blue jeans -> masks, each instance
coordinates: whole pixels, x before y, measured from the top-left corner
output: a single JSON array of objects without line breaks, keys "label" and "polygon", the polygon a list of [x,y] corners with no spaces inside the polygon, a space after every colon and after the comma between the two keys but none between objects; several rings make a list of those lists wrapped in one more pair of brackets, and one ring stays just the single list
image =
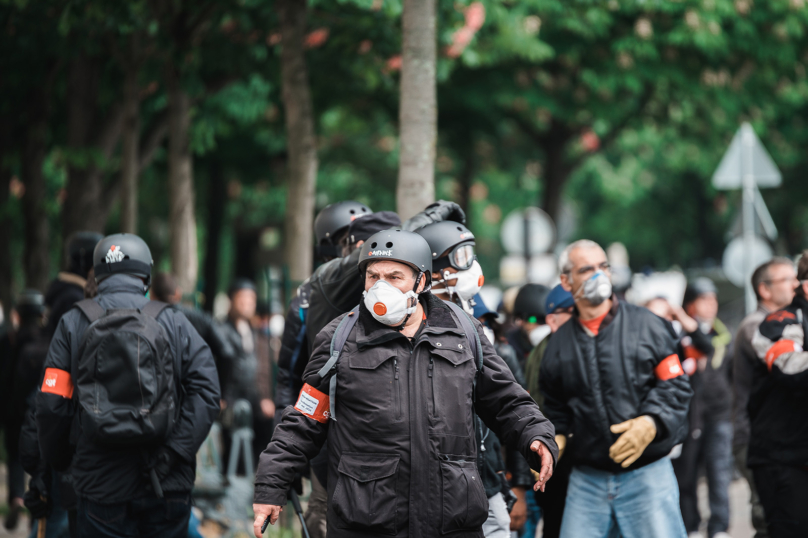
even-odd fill
[{"label": "blue jeans", "polygon": [[525,495],[527,507],[527,520],[521,533],[521,538],[534,538],[536,533],[537,528],[542,516],[542,509],[538,505],[531,489],[528,489]]},{"label": "blue jeans", "polygon": [[708,486],[710,515],[707,529],[709,537],[727,530],[729,525],[729,488],[733,473],[732,445],[733,435],[733,427],[731,421],[714,421],[706,420],[699,431],[699,435],[694,437],[694,432],[690,432],[682,447],[682,453],[673,463],[680,490],[680,506],[687,532],[695,532],[699,530],[701,518],[698,508],[697,489],[699,471],[702,465],[705,467]]},{"label": "blue jeans", "polygon": [[669,458],[663,459],[635,470],[617,474],[582,466],[575,466],[570,477],[560,538],[611,538],[621,536],[625,538],[685,538],[686,534],[679,507],[678,487]]},{"label": "blue jeans", "polygon": [[191,503],[189,493],[181,493],[165,492],[165,498],[145,497],[126,502],[110,504],[101,504],[79,497],[78,501],[77,516],[78,538],[186,538],[188,534]]}]

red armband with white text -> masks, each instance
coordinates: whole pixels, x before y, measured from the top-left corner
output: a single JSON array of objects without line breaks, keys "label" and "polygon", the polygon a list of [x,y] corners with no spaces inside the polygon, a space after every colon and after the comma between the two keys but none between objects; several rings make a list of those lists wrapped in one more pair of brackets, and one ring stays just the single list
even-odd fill
[{"label": "red armband with white text", "polygon": [[298,400],[294,407],[298,411],[306,416],[315,420],[321,423],[327,423],[329,416],[330,400],[328,395],[321,392],[308,384],[305,384],[301,390]]},{"label": "red armband with white text", "polygon": [[68,399],[72,398],[74,387],[70,373],[66,371],[54,368],[46,368],[41,391],[45,393],[51,393]]},{"label": "red armband with white text", "polygon": [[685,374],[677,354],[672,354],[661,361],[655,369],[656,378],[662,381],[666,381]]}]

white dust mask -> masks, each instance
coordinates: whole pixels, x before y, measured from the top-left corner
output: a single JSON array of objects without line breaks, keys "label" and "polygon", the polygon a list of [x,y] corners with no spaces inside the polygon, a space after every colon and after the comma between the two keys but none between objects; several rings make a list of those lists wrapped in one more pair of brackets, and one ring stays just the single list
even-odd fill
[{"label": "white dust mask", "polygon": [[364,292],[364,304],[376,320],[388,326],[395,326],[401,324],[407,316],[415,312],[418,304],[417,300],[413,301],[413,306],[408,306],[412,298],[417,299],[418,294],[411,290],[404,293],[385,281],[379,280],[369,290]]},{"label": "white dust mask", "polygon": [[[469,269],[455,273],[444,270],[442,283],[446,286],[444,289],[433,290],[433,293],[447,293],[451,299],[455,295],[463,301],[468,302],[479,292],[484,282],[484,278],[482,268],[475,259]],[[447,285],[450,280],[456,281],[453,286]]]},{"label": "white dust mask", "polygon": [[577,297],[582,297],[588,300],[593,307],[601,304],[607,299],[611,297],[612,291],[612,285],[610,280],[603,270],[597,270],[589,279],[585,281],[576,294]]},{"label": "white dust mask", "polygon": [[548,325],[539,325],[531,331],[528,335],[531,345],[534,347],[538,346],[544,339],[552,333],[552,328]]}]

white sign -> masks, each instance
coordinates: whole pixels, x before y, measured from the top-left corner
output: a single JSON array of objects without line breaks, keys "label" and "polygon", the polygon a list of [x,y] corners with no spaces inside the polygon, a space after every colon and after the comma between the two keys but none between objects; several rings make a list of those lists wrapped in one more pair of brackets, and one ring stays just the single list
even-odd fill
[{"label": "white sign", "polygon": [[530,255],[538,255],[549,251],[555,243],[556,235],[555,225],[547,213],[537,207],[529,207],[524,209],[511,212],[504,220],[501,229],[501,240],[504,247],[509,254],[525,254],[525,231],[528,231],[528,249]]},{"label": "white sign", "polygon": [[745,122],[736,133],[712,178],[713,186],[717,189],[724,190],[739,189],[743,187],[743,178],[744,174],[750,174],[759,188],[778,187],[782,181],[781,173],[758,138],[750,124]]},{"label": "white sign", "polygon": [[750,254],[750,263],[747,264],[745,258],[744,237],[737,237],[731,241],[724,251],[722,262],[722,268],[728,280],[738,287],[743,287],[750,282],[751,276],[754,269],[763,263],[771,259],[773,255],[772,250],[767,242],[759,237],[755,236],[752,241],[752,246]]}]

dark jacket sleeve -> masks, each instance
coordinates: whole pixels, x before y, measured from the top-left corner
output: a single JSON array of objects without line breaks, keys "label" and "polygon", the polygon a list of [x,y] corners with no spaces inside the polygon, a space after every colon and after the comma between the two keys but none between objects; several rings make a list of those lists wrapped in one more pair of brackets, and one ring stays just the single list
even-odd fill
[{"label": "dark jacket sleeve", "polygon": [[[555,461],[558,456],[558,448],[554,440],[555,430],[552,424],[541,412],[526,390],[517,383],[507,365],[496,353],[490,342],[484,336],[481,340],[483,351],[483,368],[477,381],[475,411],[504,444],[519,450],[531,467],[538,470],[542,465],[537,453],[530,451],[530,444],[535,440],[540,440],[549,448]],[[481,323],[474,320],[478,334],[483,335]]]},{"label": "dark jacket sleeve", "polygon": [[208,346],[181,312],[166,309],[160,317],[169,316],[173,317],[173,322],[175,349],[180,363],[181,403],[180,416],[166,444],[188,462],[195,462],[196,453],[206,437],[220,409],[220,386],[213,357]]},{"label": "dark jacket sleeve", "polygon": [[[288,492],[296,473],[300,472],[311,459],[318,454],[327,437],[329,423],[321,423],[301,413],[292,407],[288,407],[274,432],[272,440],[260,456],[255,482],[254,503],[285,506]],[[314,351],[304,374],[303,382],[327,395],[331,374],[321,379],[317,373],[329,359],[330,343],[341,316],[324,328],[316,338]]]},{"label": "dark jacket sleeve", "polygon": [[805,332],[804,323],[799,320],[797,316],[798,312],[791,307],[769,315],[760,325],[753,338],[753,344],[759,359],[769,368],[769,377],[772,382],[788,390],[805,391],[808,386],[808,351],[804,351],[805,343]]},{"label": "dark jacket sleeve", "polygon": [[278,360],[278,371],[275,404],[281,409],[294,404],[297,393],[302,385],[302,370],[299,366],[309,363],[309,349],[304,321],[308,308],[301,312],[301,299],[298,295],[291,302],[287,312]]},{"label": "dark jacket sleeve", "polygon": [[19,451],[21,464],[26,473],[33,475],[39,472],[42,461],[40,454],[34,409],[29,409],[25,417],[20,434]]},{"label": "dark jacket sleeve", "polygon": [[318,268],[314,275],[310,279],[311,287],[310,304],[307,316],[307,333],[309,346],[312,353],[316,347],[316,339],[321,330],[343,313],[347,312],[361,301],[364,288],[360,275],[358,264],[361,249],[357,249],[345,257],[332,260]]},{"label": "dark jacket sleeve", "polygon": [[[510,482],[511,487],[528,487],[532,485],[532,478],[529,465],[520,452],[506,445],[505,454],[505,465],[511,477]],[[508,344],[500,344],[494,347],[498,354],[503,360],[509,368],[515,379],[519,385],[526,389],[526,384],[522,369],[517,359],[515,350]]]},{"label": "dark jacket sleeve", "polygon": [[564,386],[562,378],[562,365],[558,347],[560,339],[573,338],[572,327],[569,322],[560,328],[556,334],[551,335],[540,365],[539,382],[539,389],[543,397],[543,411],[555,427],[556,434],[568,436],[572,429],[574,416],[571,408],[568,404],[564,392]]},{"label": "dark jacket sleeve", "polygon": [[[70,433],[77,406],[75,393],[71,399],[56,394],[42,392],[40,385],[36,394],[36,420],[39,437],[40,452],[45,461],[59,471],[66,469],[70,464],[73,451],[70,445]],[[79,311],[75,309],[62,316],[50,345],[44,368],[54,368],[71,374],[72,336],[81,315]]]},{"label": "dark jacket sleeve", "polygon": [[[669,380],[656,379],[655,384],[640,403],[640,415],[648,415],[655,419],[658,431],[653,443],[669,443],[675,438],[678,443],[685,437],[687,429],[687,416],[690,402],[693,392],[687,375],[683,373]],[[649,313],[642,312],[644,320],[637,320],[644,327],[639,345],[643,346],[641,354],[651,361],[654,369],[670,355],[676,355],[678,360],[678,350],[672,333],[663,320]]]}]

